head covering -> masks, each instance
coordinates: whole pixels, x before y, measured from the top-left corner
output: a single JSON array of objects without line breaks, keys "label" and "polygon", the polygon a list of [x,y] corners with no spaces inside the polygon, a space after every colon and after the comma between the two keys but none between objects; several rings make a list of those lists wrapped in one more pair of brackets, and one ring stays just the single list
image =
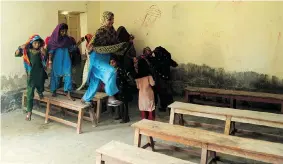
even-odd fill
[{"label": "head covering", "polygon": [[[27,41],[25,45],[27,46],[23,49],[23,55],[24,65],[27,72],[29,72],[31,69],[31,65],[28,55],[28,49],[32,48],[32,43],[35,41],[39,41],[41,42],[40,47],[43,47],[44,46],[44,42],[42,38],[39,35],[35,34],[31,36]],[[46,66],[46,61],[44,60],[45,58],[44,54],[41,54],[41,58],[43,63],[43,66]]]},{"label": "head covering", "polygon": [[104,11],[106,12],[103,12],[101,19],[101,25],[104,26],[106,25],[107,20],[110,20],[112,16],[113,18],[114,15],[115,14],[109,11]]},{"label": "head covering", "polygon": [[67,48],[72,45],[72,41],[69,36],[65,35],[66,36],[61,36],[60,34],[60,30],[64,29],[68,29],[68,25],[64,23],[60,24],[58,24],[52,33],[49,40],[48,47],[49,50],[54,50],[58,48]]},{"label": "head covering", "polygon": [[129,42],[130,40],[130,34],[129,34],[124,26],[120,26],[117,30],[117,37],[120,42]]},{"label": "head covering", "polygon": [[50,37],[51,36],[49,36],[45,38],[45,43],[47,46],[50,38]]},{"label": "head covering", "polygon": [[87,34],[86,36],[85,34],[86,46],[88,46],[88,43],[89,45],[91,38],[92,40],[93,35],[91,34]]},{"label": "head covering", "polygon": [[150,75],[149,65],[147,63],[144,59],[140,59],[138,62],[137,67],[138,67],[137,69],[137,73],[135,79],[136,79],[148,76]]}]

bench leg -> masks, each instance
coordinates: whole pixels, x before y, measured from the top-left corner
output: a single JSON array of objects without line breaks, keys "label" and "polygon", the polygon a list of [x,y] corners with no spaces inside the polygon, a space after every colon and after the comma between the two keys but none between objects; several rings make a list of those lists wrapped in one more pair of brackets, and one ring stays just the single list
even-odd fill
[{"label": "bench leg", "polygon": [[170,115],[170,119],[169,123],[173,125],[175,121],[175,109],[173,108],[171,108]]},{"label": "bench leg", "polygon": [[155,152],[154,145],[154,141],[152,137],[150,136],[147,137],[148,143],[150,146],[153,152],[154,150]]},{"label": "bench leg", "polygon": [[84,113],[84,109],[81,109],[79,112],[78,116],[77,129],[77,133],[80,134],[81,132],[81,126]]},{"label": "bench leg", "polygon": [[227,116],[226,119],[225,125],[224,134],[229,135],[230,134],[231,122],[231,116]]},{"label": "bench leg", "polygon": [[101,100],[99,99],[97,102],[96,116],[97,123],[99,123],[100,115],[101,110],[102,106],[101,104]]},{"label": "bench leg", "polygon": [[230,98],[230,108],[232,108],[236,109],[236,99],[232,98]]},{"label": "bench leg", "polygon": [[135,129],[135,134],[134,141],[134,145],[138,147],[141,147],[141,138],[140,129]]},{"label": "bench leg", "polygon": [[96,153],[96,164],[102,164],[103,163],[102,160],[102,154]]},{"label": "bench leg", "polygon": [[97,125],[97,121],[96,117],[94,113],[94,108],[90,107],[89,109],[89,113],[91,120],[93,128],[94,127],[98,126]]},{"label": "bench leg", "polygon": [[45,121],[45,123],[48,123],[49,116],[50,108],[50,103],[48,100],[46,107]]},{"label": "bench leg", "polygon": [[231,121],[231,126],[230,135],[236,135],[234,134],[238,131],[237,130],[235,126],[235,122],[233,121]]},{"label": "bench leg", "polygon": [[179,125],[185,126],[184,125],[184,123],[183,114],[179,114]]},{"label": "bench leg", "polygon": [[207,164],[208,158],[208,153],[207,146],[208,145],[204,144],[202,145],[201,160],[200,164]]}]

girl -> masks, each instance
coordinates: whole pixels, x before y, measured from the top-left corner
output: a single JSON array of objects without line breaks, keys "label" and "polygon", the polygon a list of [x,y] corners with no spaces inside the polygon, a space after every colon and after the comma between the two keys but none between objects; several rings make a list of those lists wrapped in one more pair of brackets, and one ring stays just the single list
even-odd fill
[{"label": "girl", "polygon": [[69,100],[75,101],[76,100],[71,97],[72,86],[71,65],[71,60],[69,51],[73,51],[76,50],[76,45],[74,45],[71,39],[67,34],[68,26],[68,25],[63,23],[58,25],[57,26],[54,30],[48,42],[48,49],[50,57],[49,60],[52,61],[51,66],[52,64],[51,79],[51,87],[52,95],[53,97],[57,96],[56,91],[59,87],[60,83],[60,78],[63,77],[64,79],[64,91],[67,92],[67,96]]},{"label": "girl", "polygon": [[89,73],[83,73],[88,75],[89,82],[89,86],[82,99],[82,103],[90,104],[90,102],[95,95],[98,89],[101,80],[105,85],[105,91],[108,96],[109,94],[108,105],[113,105],[117,106],[122,103],[115,99],[114,95],[119,91],[116,84],[116,77],[115,68],[109,64],[110,58],[110,54],[113,53],[116,55],[123,55],[126,47],[129,44],[125,42],[119,43],[117,39],[117,34],[113,26],[114,20],[114,14],[111,12],[105,11],[102,16],[102,25],[96,32],[95,36],[91,40],[89,44],[88,48],[87,48],[90,54],[90,60]]},{"label": "girl", "polygon": [[141,112],[142,119],[156,120],[155,119],[155,114],[154,109],[155,111],[154,93],[152,88],[155,84],[155,83],[152,76],[150,75],[150,71],[147,63],[144,59],[140,59],[138,62],[138,68],[136,77],[136,81],[137,87],[139,90],[139,96],[138,101],[139,109]]},{"label": "girl", "polygon": [[32,110],[33,106],[34,90],[36,89],[40,99],[44,99],[43,93],[45,80],[47,79],[46,68],[47,59],[46,56],[46,52],[44,48],[44,42],[39,35],[34,35],[29,38],[29,39],[25,44],[21,46],[16,51],[14,56],[19,57],[23,56],[25,69],[26,69],[27,77],[27,113],[26,120],[29,121],[31,120]]}]

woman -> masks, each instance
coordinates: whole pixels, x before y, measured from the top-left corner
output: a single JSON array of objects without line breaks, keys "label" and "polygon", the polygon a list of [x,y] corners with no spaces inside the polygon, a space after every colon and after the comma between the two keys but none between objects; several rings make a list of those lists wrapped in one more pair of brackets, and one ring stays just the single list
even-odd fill
[{"label": "woman", "polygon": [[69,100],[75,101],[76,100],[71,97],[72,85],[72,67],[70,55],[69,51],[73,51],[76,50],[76,46],[73,43],[71,39],[67,34],[68,26],[68,25],[63,23],[58,25],[57,25],[49,39],[47,48],[48,48],[50,60],[50,62],[52,57],[52,64],[51,62],[52,67],[51,76],[51,86],[52,96],[56,98],[56,91],[59,87],[60,83],[60,78],[63,77],[64,79],[64,91],[67,92],[67,96]]},{"label": "woman", "polygon": [[46,78],[47,80],[46,67],[47,60],[46,55],[46,51],[44,48],[44,42],[42,38],[38,35],[34,35],[29,38],[25,45],[20,46],[17,51],[16,49],[15,55],[16,57],[20,57],[22,56],[24,60],[24,65],[26,70],[27,76],[27,113],[26,120],[29,121],[31,120],[32,111],[33,107],[33,103],[34,93],[35,89],[36,89],[40,99],[43,99],[44,85]]},{"label": "woman", "polygon": [[89,81],[89,86],[82,99],[82,103],[90,104],[91,101],[95,95],[98,89],[101,80],[105,85],[105,92],[109,97],[108,101],[108,105],[116,106],[121,104],[121,102],[115,99],[114,95],[118,93],[118,89],[116,83],[116,75],[115,68],[109,64],[111,52],[117,55],[122,55],[125,53],[127,44],[126,42],[119,43],[117,39],[117,34],[113,26],[114,20],[114,14],[107,11],[103,13],[101,21],[102,25],[96,32],[95,36],[91,40],[87,48],[90,55],[90,61],[88,77]]}]

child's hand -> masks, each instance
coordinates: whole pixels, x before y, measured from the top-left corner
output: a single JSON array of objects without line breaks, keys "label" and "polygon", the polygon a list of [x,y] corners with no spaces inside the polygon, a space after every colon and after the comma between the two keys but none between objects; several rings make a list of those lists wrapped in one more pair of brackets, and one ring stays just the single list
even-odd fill
[{"label": "child's hand", "polygon": [[43,48],[45,47],[41,47],[40,50],[41,54],[45,55],[46,53],[45,49]]}]

